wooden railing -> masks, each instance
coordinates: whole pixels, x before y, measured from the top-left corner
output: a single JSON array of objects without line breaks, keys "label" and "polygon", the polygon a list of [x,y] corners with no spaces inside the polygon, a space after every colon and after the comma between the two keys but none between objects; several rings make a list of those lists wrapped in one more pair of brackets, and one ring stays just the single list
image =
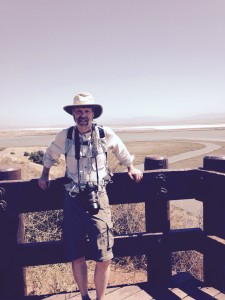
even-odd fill
[{"label": "wooden railing", "polygon": [[[148,264],[147,271],[149,286],[168,286],[172,276],[170,256],[172,252],[190,250],[195,250],[203,254],[204,262],[204,282],[223,291],[225,290],[225,173],[225,157],[212,157],[206,156],[203,168],[187,170],[174,170],[166,169],[165,159],[160,157],[156,158],[146,158],[145,168],[158,170],[145,171],[143,179],[138,185],[129,179],[126,173],[118,173],[113,176],[113,184],[108,185],[107,189],[111,205],[130,203],[145,203],[145,212],[146,228],[145,232],[134,233],[115,237],[114,253],[115,257],[139,255],[146,254]],[[0,297],[25,295],[26,291],[23,273],[23,267],[67,262],[65,261],[62,241],[55,241],[36,243],[18,243],[18,231],[20,227],[20,221],[21,213],[53,210],[62,208],[64,191],[63,179],[61,178],[52,181],[50,189],[46,192],[42,191],[38,186],[36,179],[30,181],[12,180],[0,181]],[[169,200],[181,200],[186,201],[190,199],[195,199],[203,203],[203,230],[199,228],[193,228],[174,230],[170,230],[169,205]],[[149,166],[150,161],[156,161],[156,167]],[[91,257],[87,241],[87,258]],[[156,169],[160,166],[165,169]]]}]

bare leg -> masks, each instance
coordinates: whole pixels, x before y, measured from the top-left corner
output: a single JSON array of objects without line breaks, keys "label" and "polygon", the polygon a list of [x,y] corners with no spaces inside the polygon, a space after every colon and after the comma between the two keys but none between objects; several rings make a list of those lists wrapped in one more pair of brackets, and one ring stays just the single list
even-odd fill
[{"label": "bare leg", "polygon": [[97,300],[104,300],[106,289],[108,283],[110,272],[110,260],[106,261],[100,262],[96,262],[96,266],[95,270],[94,279],[96,290]]},{"label": "bare leg", "polygon": [[76,260],[72,261],[72,266],[73,274],[79,289],[82,296],[88,295],[88,289],[87,268],[86,262],[84,257],[83,257]]}]

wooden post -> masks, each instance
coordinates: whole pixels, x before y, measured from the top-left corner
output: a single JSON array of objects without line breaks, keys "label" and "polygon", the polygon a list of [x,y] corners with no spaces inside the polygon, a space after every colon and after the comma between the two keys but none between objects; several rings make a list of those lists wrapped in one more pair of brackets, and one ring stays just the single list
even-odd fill
[{"label": "wooden post", "polygon": [[24,233],[23,218],[22,214],[17,213],[8,207],[7,198],[7,190],[1,187],[1,180],[21,180],[21,170],[18,166],[14,165],[1,165],[0,168],[0,245],[0,297],[9,297],[24,296],[26,292],[24,276],[24,270],[20,267],[20,263],[17,258],[17,248],[18,242],[22,242],[24,237]]},{"label": "wooden post", "polygon": [[[166,238],[167,234],[170,229],[170,207],[166,197],[167,191],[165,184],[165,176],[162,174],[157,174],[155,180],[153,188],[152,186],[152,191],[150,191],[151,199],[145,203],[146,231],[149,232],[164,232],[164,238],[159,241],[156,247],[149,249],[149,255],[147,255],[147,267],[148,281],[151,287],[161,287],[167,285],[171,277],[171,261],[170,252],[166,245]],[[146,171],[148,170],[167,169],[168,167],[168,159],[164,157],[160,156],[149,156],[145,158],[144,166]]]},{"label": "wooden post", "polygon": [[[204,185],[207,190],[206,197],[204,204],[204,231],[208,234],[217,235],[225,240],[225,207],[224,194],[218,190],[216,186],[218,185],[219,181],[213,182],[212,180]],[[203,169],[206,170],[214,171],[222,173],[225,173],[225,156],[205,156],[203,160]]]},{"label": "wooden post", "polygon": [[161,156],[154,155],[152,156],[147,156],[145,157],[144,166],[144,170],[152,170],[167,169],[168,167],[168,158]]},{"label": "wooden post", "polygon": [[205,156],[203,159],[203,169],[208,170],[215,171],[223,173],[225,173],[225,156],[221,156],[223,155],[219,156]]},{"label": "wooden post", "polygon": [[[203,204],[204,205],[203,209],[204,231],[206,235],[217,236],[225,240],[225,205],[223,189],[221,186],[218,191],[218,185],[223,185],[223,182],[219,183],[219,177],[217,181],[214,180],[204,184],[207,190],[205,194],[206,195]],[[214,286],[225,292],[225,265],[218,255],[215,251],[214,247],[210,246],[210,244],[206,244],[206,247],[204,255],[204,272],[205,282]],[[208,170],[225,173],[225,156],[205,156],[203,160],[203,169]]]}]

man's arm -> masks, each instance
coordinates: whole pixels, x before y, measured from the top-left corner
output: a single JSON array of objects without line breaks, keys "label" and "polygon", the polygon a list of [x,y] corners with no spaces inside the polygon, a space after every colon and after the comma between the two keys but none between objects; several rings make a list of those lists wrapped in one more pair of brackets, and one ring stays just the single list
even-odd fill
[{"label": "man's arm", "polygon": [[44,190],[47,190],[49,186],[49,173],[51,168],[55,163],[57,161],[61,154],[65,154],[66,150],[65,149],[67,134],[68,129],[63,129],[63,130],[59,132],[51,143],[48,147],[45,153],[43,160],[43,167],[42,174],[38,181],[39,187]]},{"label": "man's arm", "polygon": [[42,174],[38,181],[39,187],[44,190],[47,190],[49,185],[49,174],[50,168],[48,168],[44,166],[43,169]]},{"label": "man's arm", "polygon": [[136,182],[140,182],[143,177],[143,172],[138,169],[135,168],[132,162],[134,157],[128,151],[125,145],[120,138],[116,135],[114,131],[107,127],[104,128],[107,129],[106,134],[107,139],[109,147],[110,149],[111,147],[112,151],[116,157],[120,162],[122,165],[127,166],[128,172],[129,177]]}]

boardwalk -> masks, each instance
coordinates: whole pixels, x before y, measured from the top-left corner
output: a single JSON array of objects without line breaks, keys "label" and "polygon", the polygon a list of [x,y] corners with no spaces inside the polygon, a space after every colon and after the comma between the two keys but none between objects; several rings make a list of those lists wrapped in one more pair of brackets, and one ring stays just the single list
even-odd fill
[{"label": "boardwalk", "polygon": [[[211,287],[207,287],[201,282],[195,279],[193,276],[186,272],[182,272],[172,277],[171,284],[169,288],[161,289],[163,288],[154,289],[150,289],[147,283],[134,284],[128,285],[121,285],[112,287],[108,287],[106,296],[105,300],[124,300],[122,299],[131,300],[175,300],[179,299],[190,300],[208,300],[212,299],[225,300],[225,294],[215,288]],[[34,299],[39,300],[78,300],[82,298],[79,292],[71,292],[69,293],[63,293],[55,295],[44,296],[40,296],[37,298],[30,297],[30,300]],[[91,299],[95,299],[95,290],[90,290],[90,295]],[[26,300],[24,298],[19,300]]]},{"label": "boardwalk", "polygon": [[[135,285],[123,286],[111,287],[107,289],[106,300],[124,300],[122,299],[130,300],[149,300],[153,299],[157,300],[175,300],[179,299],[190,300],[208,300],[212,299],[225,300],[225,294],[214,288],[210,287],[205,287],[201,288],[195,287],[169,288],[164,291],[149,291],[144,284],[140,285]],[[48,297],[40,298],[40,300],[76,300],[81,299],[80,294],[81,293],[75,292],[73,293],[61,294],[49,296]],[[90,295],[92,299],[95,299],[95,292],[90,290]]]}]

